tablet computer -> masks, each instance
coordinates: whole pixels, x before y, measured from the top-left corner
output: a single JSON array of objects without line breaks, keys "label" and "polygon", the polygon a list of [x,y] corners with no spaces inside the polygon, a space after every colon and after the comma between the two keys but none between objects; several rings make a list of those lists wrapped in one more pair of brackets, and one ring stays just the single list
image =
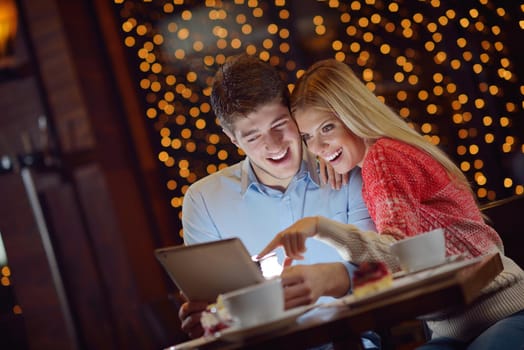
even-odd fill
[{"label": "tablet computer", "polygon": [[237,238],[231,238],[222,240],[184,246],[184,245],[161,248],[154,251],[156,257],[180,291],[190,300],[198,301],[216,302],[217,295],[261,282],[265,280],[258,266],[251,258],[244,244]]}]

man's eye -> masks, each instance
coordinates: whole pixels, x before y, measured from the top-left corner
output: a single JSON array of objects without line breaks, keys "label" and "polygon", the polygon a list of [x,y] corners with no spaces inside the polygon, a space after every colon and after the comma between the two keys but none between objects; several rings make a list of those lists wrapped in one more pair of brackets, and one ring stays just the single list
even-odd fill
[{"label": "man's eye", "polygon": [[260,137],[258,136],[254,136],[249,138],[246,140],[249,144],[250,143],[255,141]]},{"label": "man's eye", "polygon": [[274,125],[274,128],[280,128],[286,125],[287,121],[285,120],[283,121],[278,123]]}]

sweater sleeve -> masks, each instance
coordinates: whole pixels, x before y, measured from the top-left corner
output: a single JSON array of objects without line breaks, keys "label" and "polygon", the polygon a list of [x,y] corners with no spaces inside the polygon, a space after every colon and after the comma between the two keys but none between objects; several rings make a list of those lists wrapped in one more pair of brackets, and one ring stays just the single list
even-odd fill
[{"label": "sweater sleeve", "polygon": [[437,183],[432,183],[431,179],[437,177],[447,178],[447,174],[441,167],[435,166],[435,162],[426,154],[409,146],[401,144],[392,147],[386,142],[377,143],[370,148],[363,165],[363,176],[365,184],[364,198],[368,206],[371,215],[375,222],[378,232],[391,235],[398,240],[418,234],[424,230],[420,227],[421,219],[421,206],[425,198],[425,189],[428,185],[434,191],[434,186],[441,186]]},{"label": "sweater sleeve", "polygon": [[341,223],[324,217],[318,217],[318,222],[317,233],[315,238],[328,244],[334,247],[342,257],[344,259],[358,264],[365,261],[384,261],[392,271],[396,271],[400,269],[399,263],[395,256],[390,251],[389,246],[396,241],[394,237],[386,234],[381,235],[375,232],[369,231],[361,231],[355,225]]}]

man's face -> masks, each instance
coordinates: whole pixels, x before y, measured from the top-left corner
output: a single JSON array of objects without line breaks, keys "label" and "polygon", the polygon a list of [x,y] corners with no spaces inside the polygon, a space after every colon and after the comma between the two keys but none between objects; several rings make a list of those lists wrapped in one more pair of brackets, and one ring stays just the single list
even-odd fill
[{"label": "man's face", "polygon": [[243,150],[250,160],[255,173],[259,181],[268,186],[279,189],[285,189],[299,169],[302,156],[302,150],[301,139],[295,122],[292,118],[287,107],[276,102],[264,106],[258,110],[236,121],[234,125],[234,131],[224,130],[234,144]]}]

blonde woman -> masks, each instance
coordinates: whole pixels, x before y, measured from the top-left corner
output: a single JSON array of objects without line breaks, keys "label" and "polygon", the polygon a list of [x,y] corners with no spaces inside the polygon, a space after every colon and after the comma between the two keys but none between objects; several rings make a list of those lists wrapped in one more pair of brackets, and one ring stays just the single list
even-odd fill
[{"label": "blonde woman", "polygon": [[[397,261],[389,252],[389,245],[395,241],[440,227],[445,229],[447,256],[461,254],[471,258],[498,251],[502,255],[504,270],[483,292],[477,302],[466,310],[456,310],[439,319],[426,320],[433,339],[421,349],[493,349],[495,345],[501,349],[524,349],[524,271],[503,253],[503,247],[499,236],[483,219],[465,176],[443,152],[427,141],[384,104],[360,81],[346,64],[330,59],[321,61],[310,67],[297,83],[291,98],[292,112],[304,140],[311,151],[330,164],[340,174],[359,166],[362,170],[363,185],[362,194],[371,216],[376,225],[377,232],[364,232],[351,225],[338,223],[323,217],[306,217],[278,234],[260,254],[265,254],[279,246],[283,246],[288,256],[299,260],[305,250],[305,239],[313,236],[334,245],[343,257],[356,263],[368,260],[383,260],[395,271],[399,269]],[[283,278],[293,278],[289,272]]]}]

